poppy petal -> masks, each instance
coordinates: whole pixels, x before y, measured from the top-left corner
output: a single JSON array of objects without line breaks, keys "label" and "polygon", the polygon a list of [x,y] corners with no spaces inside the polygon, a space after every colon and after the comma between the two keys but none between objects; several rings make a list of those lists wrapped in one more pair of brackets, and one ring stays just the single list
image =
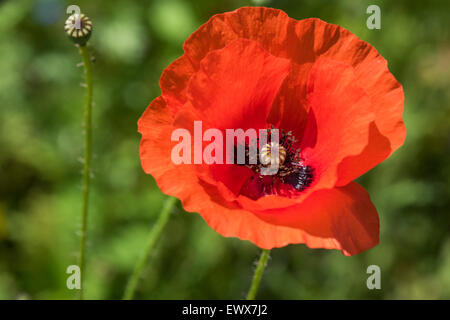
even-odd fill
[{"label": "poppy petal", "polygon": [[[153,176],[158,186],[164,193],[182,198],[189,197],[191,192],[195,192],[197,188],[202,189],[199,185],[195,165],[183,164],[176,165],[171,159],[172,148],[178,143],[171,141],[171,136],[174,129],[172,124],[174,120],[172,115],[169,111],[164,98],[160,96],[151,102],[138,122],[138,130],[142,135],[140,146],[140,151],[141,165],[145,172]],[[185,187],[190,184],[190,188]]]},{"label": "poppy petal", "polygon": [[195,72],[196,70],[187,56],[183,55],[170,64],[162,73],[159,84],[161,89],[161,93],[167,103],[168,108],[174,115],[178,112],[186,102],[186,92],[187,84],[189,80]]},{"label": "poppy petal", "polygon": [[301,143],[302,154],[305,164],[311,166],[314,170],[315,180],[309,190],[313,189],[330,188],[334,186],[337,180],[337,168],[341,161],[348,156],[360,154],[368,144],[370,123],[374,120],[375,115],[372,109],[371,101],[363,89],[359,87],[352,68],[346,64],[328,59],[322,58],[317,61],[311,70],[308,85],[308,98],[309,112],[305,131]]},{"label": "poppy petal", "polygon": [[337,173],[338,179],[335,186],[340,186],[345,185],[357,178],[387,158],[392,151],[389,139],[381,134],[374,121],[369,126],[369,139],[367,144],[363,151],[360,154],[347,157],[339,164]]},{"label": "poppy petal", "polygon": [[194,107],[202,113],[202,118],[207,119],[213,127],[224,130],[230,128],[246,130],[250,128],[257,130],[261,128],[266,128],[267,117],[280,87],[290,70],[290,60],[276,57],[268,53],[259,43],[243,39],[239,39],[232,42],[224,48],[210,52],[201,62],[198,72],[191,78],[187,92],[189,100]]},{"label": "poppy petal", "polygon": [[[244,7],[231,12],[215,15],[190,36],[184,45],[185,54],[194,66],[198,66],[209,51],[221,48],[237,38],[244,38],[259,42],[267,51],[276,56],[290,59],[295,65],[291,69],[299,74],[288,78],[295,83],[286,82],[283,89],[292,93],[286,96],[295,103],[284,103],[284,124],[279,125],[289,130],[295,130],[296,126],[301,128],[304,118],[301,114],[302,100],[294,99],[295,94],[300,98],[306,94],[306,81],[308,72],[314,62],[322,56],[346,63],[352,66],[359,85],[365,90],[371,99],[376,111],[376,122],[379,132],[388,139],[391,146],[388,156],[404,143],[405,135],[405,128],[402,120],[403,104],[403,91],[401,86],[388,70],[386,60],[369,44],[361,40],[349,31],[339,26],[327,23],[317,18],[306,19],[298,21],[290,18],[282,11],[277,9],[258,7]],[[278,109],[273,111],[272,118],[280,118]],[[367,166],[369,169],[377,163],[373,163]],[[370,157],[363,155],[361,161]],[[184,90],[180,90],[179,95],[183,95]],[[381,136],[375,140],[384,140]],[[184,86],[188,85],[185,80]]]},{"label": "poppy petal", "polygon": [[[214,128],[222,129],[224,139],[225,135],[225,130],[230,128],[246,130],[252,127],[258,135],[258,129],[265,128],[268,114],[281,85],[290,70],[290,60],[275,57],[271,55],[258,43],[243,39],[239,39],[232,42],[223,49],[212,51],[203,59],[197,72],[190,80],[187,91],[188,101],[176,115],[175,124],[183,126],[193,134],[192,124],[197,120],[202,121],[203,129]],[[203,168],[201,177],[206,181],[211,182],[204,172],[209,172],[212,179],[223,183],[233,194],[237,195],[246,179],[250,177],[251,172],[248,168],[224,164],[212,164]]]},{"label": "poppy petal", "polygon": [[[223,201],[220,194],[212,188],[205,186],[204,190],[208,190],[208,195],[204,192],[196,192],[186,199],[181,198],[184,209],[189,212],[196,212],[200,214],[210,227],[224,237],[236,237],[242,240],[246,240],[250,241],[261,248],[270,249],[277,247],[281,247],[295,243],[306,243],[311,239],[316,239],[316,237],[310,236],[301,230],[265,222],[252,213],[232,205],[228,202]],[[335,242],[331,239],[323,239],[317,238],[316,244],[320,247],[332,249]],[[320,246],[317,242],[320,241]]]},{"label": "poppy petal", "polygon": [[[172,124],[173,118],[167,107],[164,98],[158,96],[148,107],[138,123],[138,128],[142,136],[140,151],[141,163],[145,172],[152,175],[163,193],[180,199],[185,210],[191,212],[199,212],[207,223],[220,234],[227,237],[237,237],[244,240],[248,240],[263,248],[282,247],[291,243],[302,243],[307,241],[307,235],[301,230],[270,224],[260,219],[250,212],[242,209],[223,199],[221,193],[214,186],[208,185],[203,181],[198,180],[196,171],[193,165],[174,165],[170,158],[171,147],[169,143],[161,143],[161,141],[169,141],[173,128]],[[324,240],[324,247],[332,248],[333,240]]]},{"label": "poppy petal", "polygon": [[378,244],[379,240],[379,220],[377,212],[366,190],[357,183],[353,182],[346,186],[330,189],[319,190],[313,193],[298,205],[280,210],[272,210],[256,213],[258,217],[270,223],[301,229],[308,235],[314,237],[305,242],[311,247],[323,247],[325,239],[333,239],[333,248],[340,250],[346,255],[354,255],[366,250]]}]

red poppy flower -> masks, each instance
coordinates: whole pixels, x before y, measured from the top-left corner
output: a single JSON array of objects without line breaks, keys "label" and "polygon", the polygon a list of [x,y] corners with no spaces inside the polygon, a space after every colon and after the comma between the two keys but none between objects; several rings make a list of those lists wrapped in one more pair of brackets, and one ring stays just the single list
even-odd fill
[{"label": "red poppy flower", "polygon": [[[180,199],[186,211],[199,213],[211,227],[224,236],[249,240],[260,247],[268,249],[295,243],[304,243],[311,248],[339,249],[346,255],[356,254],[377,245],[379,236],[379,218],[366,190],[353,181],[388,157],[403,144],[406,131],[402,120],[403,100],[403,89],[388,70],[386,60],[371,46],[340,26],[329,24],[315,18],[298,21],[290,18],[281,10],[251,7],[216,15],[191,35],[184,44],[184,54],[165,69],[160,80],[161,96],[152,101],[138,123],[139,131],[142,135],[140,155],[144,171],[152,175],[163,192]],[[203,128],[279,129],[283,156],[290,159],[280,166],[279,174],[269,178],[259,175],[258,167],[234,164],[174,164],[171,159],[172,148],[178,143],[171,141],[171,133],[180,126],[192,131],[192,123],[197,120],[202,120]]]}]

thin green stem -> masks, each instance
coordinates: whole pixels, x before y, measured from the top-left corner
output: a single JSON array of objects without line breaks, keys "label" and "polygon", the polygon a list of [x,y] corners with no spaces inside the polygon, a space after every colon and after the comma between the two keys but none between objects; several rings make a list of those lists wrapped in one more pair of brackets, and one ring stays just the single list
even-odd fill
[{"label": "thin green stem", "polygon": [[157,240],[160,236],[169,219],[171,211],[176,203],[177,198],[171,197],[166,200],[166,201],[162,210],[156,222],[150,232],[144,251],[140,257],[136,264],[133,272],[126,287],[123,297],[124,300],[129,300],[133,298],[139,281],[146,265],[151,252]]},{"label": "thin green stem", "polygon": [[87,231],[88,209],[89,191],[91,170],[90,172],[91,158],[92,130],[92,80],[91,61],[88,46],[79,46],[79,50],[83,60],[86,89],[86,96],[84,116],[85,144],[83,173],[82,192],[82,218],[80,236],[80,245],[79,262],[81,286],[79,292],[79,298],[81,301],[84,297],[85,261],[86,235]]},{"label": "thin green stem", "polygon": [[264,249],[263,249],[256,268],[253,279],[250,289],[246,298],[248,300],[254,300],[256,296],[260,283],[263,273],[267,264],[268,259],[270,254],[270,250]]}]

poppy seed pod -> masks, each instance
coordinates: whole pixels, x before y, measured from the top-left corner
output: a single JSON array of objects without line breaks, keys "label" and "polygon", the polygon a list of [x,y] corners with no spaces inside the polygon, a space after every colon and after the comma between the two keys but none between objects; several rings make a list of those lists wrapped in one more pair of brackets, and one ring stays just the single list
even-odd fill
[{"label": "poppy seed pod", "polygon": [[92,31],[92,23],[90,19],[86,15],[82,14],[73,14],[66,20],[64,29],[69,38],[77,44],[81,46],[84,46],[90,38]]}]

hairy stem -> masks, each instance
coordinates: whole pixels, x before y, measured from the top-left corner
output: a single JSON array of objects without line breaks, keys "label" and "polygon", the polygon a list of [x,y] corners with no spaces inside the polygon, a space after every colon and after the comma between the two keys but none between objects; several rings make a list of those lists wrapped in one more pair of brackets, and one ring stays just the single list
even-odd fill
[{"label": "hairy stem", "polygon": [[151,252],[157,240],[160,236],[169,219],[171,211],[176,203],[177,198],[171,197],[166,200],[166,201],[162,210],[155,224],[151,230],[144,251],[138,260],[136,264],[133,272],[126,287],[123,297],[124,300],[129,300],[133,298],[139,281],[146,265]]},{"label": "hairy stem", "polygon": [[263,250],[257,264],[250,289],[246,298],[248,300],[254,300],[256,296],[260,283],[263,273],[267,264],[268,259],[270,254],[270,250],[264,249]]},{"label": "hairy stem", "polygon": [[92,127],[92,80],[91,61],[88,46],[79,46],[79,50],[83,60],[86,89],[86,96],[84,116],[85,144],[82,190],[82,218],[80,236],[80,243],[79,264],[81,280],[81,286],[79,292],[79,298],[81,301],[84,297],[85,262],[86,240],[88,213],[88,204],[89,196],[90,178],[91,172],[90,168],[91,162]]}]

